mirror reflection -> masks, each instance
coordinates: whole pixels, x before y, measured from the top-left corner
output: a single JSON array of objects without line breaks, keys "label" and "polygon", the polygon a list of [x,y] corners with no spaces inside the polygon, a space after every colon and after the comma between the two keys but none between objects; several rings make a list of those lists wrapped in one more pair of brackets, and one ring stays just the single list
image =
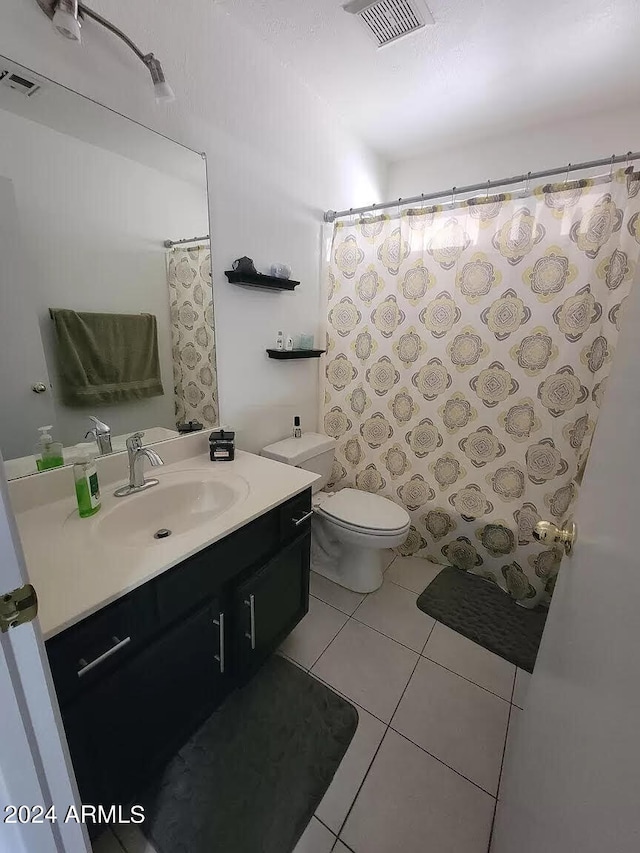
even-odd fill
[{"label": "mirror reflection", "polygon": [[[216,426],[218,417],[206,169],[204,157],[10,62],[0,59],[0,386],[0,446],[9,479],[73,462],[79,443],[92,442],[96,455],[122,451],[128,434],[143,429],[145,444],[171,437],[191,428]],[[29,95],[11,85],[12,74],[36,83]]]}]

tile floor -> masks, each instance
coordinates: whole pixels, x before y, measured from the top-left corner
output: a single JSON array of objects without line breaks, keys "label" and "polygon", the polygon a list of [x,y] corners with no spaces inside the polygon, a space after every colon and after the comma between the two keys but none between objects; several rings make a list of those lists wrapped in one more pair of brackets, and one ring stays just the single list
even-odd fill
[{"label": "tile floor", "polygon": [[[523,709],[530,676],[422,613],[416,606],[416,598],[441,569],[422,559],[391,556],[382,588],[368,596],[356,594],[312,573],[310,612],[283,644],[281,653],[349,699],[357,708],[360,720],[356,734],[326,794],[294,853],[477,853],[487,853],[507,739]],[[135,827],[120,827],[117,836],[106,833],[94,846],[94,853],[155,853]]]}]

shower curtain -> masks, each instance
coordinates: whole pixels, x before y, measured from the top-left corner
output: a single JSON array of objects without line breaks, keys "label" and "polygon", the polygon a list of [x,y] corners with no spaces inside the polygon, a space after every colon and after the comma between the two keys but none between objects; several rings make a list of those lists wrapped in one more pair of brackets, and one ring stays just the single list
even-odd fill
[{"label": "shower curtain", "polygon": [[211,253],[208,245],[199,245],[186,248],[176,246],[167,253],[167,274],[170,308],[176,423],[198,420],[206,427],[218,425],[218,405],[211,266]]},{"label": "shower curtain", "polygon": [[334,226],[328,276],[327,354],[325,360],[324,430],[338,440],[332,483],[337,488],[350,486],[387,496],[407,507],[413,523],[402,552],[474,572],[500,585],[525,606],[533,606],[551,595],[560,559],[559,550],[542,546],[533,539],[533,526],[543,517],[561,523],[571,512],[605,390],[626,297],[632,284],[640,249],[640,180],[629,169],[610,176],[539,187],[533,190],[338,222]]}]

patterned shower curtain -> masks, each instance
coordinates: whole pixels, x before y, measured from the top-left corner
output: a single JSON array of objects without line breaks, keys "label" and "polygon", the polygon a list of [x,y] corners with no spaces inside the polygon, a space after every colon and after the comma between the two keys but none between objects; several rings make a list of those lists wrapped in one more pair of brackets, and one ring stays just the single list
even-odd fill
[{"label": "patterned shower curtain", "polygon": [[372,215],[335,223],[330,259],[324,430],[338,441],[332,481],[337,488],[350,486],[384,495],[404,505],[412,517],[411,533],[401,551],[475,572],[500,585],[529,607],[551,595],[561,554],[534,541],[532,533],[535,522],[546,517],[561,523],[571,512],[606,385],[626,297],[632,284],[640,249],[640,180],[628,169],[610,177],[537,187],[533,192],[473,199],[459,204],[405,210],[396,216]]},{"label": "patterned shower curtain", "polygon": [[211,272],[211,255],[209,246],[200,245],[186,248],[176,246],[167,253],[167,273],[169,293],[173,364],[176,423],[197,419],[207,427],[218,425],[219,420],[214,329],[214,317]]}]

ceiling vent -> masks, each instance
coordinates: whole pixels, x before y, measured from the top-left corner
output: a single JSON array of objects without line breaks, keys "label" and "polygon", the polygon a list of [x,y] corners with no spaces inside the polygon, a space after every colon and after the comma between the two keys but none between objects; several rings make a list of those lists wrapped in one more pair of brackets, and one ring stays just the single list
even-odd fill
[{"label": "ceiling vent", "polygon": [[36,93],[42,87],[35,80],[31,80],[22,75],[17,74],[8,70],[0,70],[0,85],[6,86],[29,97]]},{"label": "ceiling vent", "polygon": [[419,0],[378,0],[374,2],[367,0],[354,0],[344,6],[345,11],[358,16],[367,31],[369,37],[373,39],[378,47],[383,47],[420,29],[429,24],[434,24],[434,19],[427,7]]}]

